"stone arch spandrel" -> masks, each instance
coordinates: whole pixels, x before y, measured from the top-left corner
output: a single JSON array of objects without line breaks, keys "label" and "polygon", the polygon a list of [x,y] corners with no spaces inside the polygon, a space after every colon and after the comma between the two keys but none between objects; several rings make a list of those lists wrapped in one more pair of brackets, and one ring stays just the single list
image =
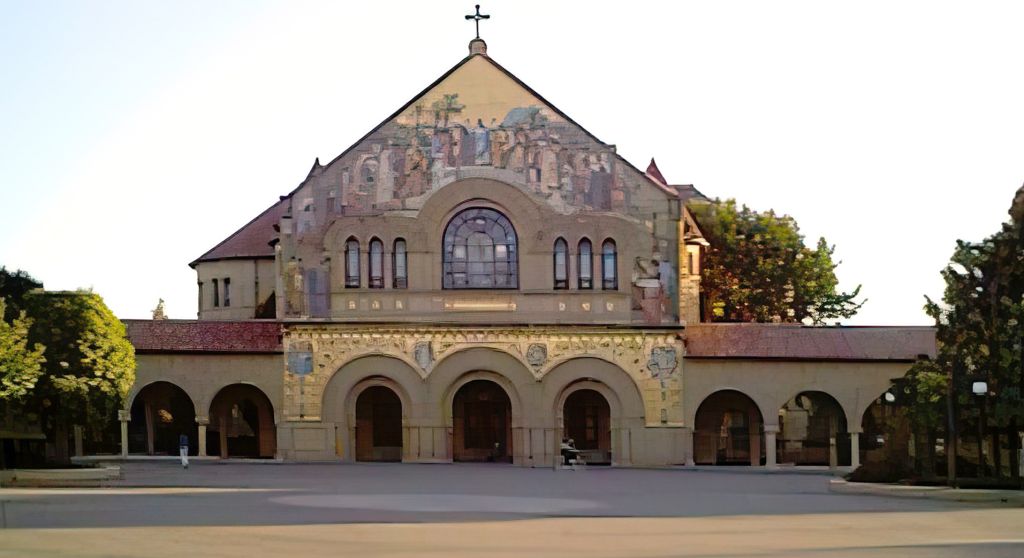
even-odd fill
[{"label": "stone arch spandrel", "polygon": [[[854,428],[856,420],[856,393],[836,393],[832,386],[825,386],[818,384],[810,384],[797,387],[789,390],[788,395],[783,395],[774,399],[777,406],[773,416],[777,416],[779,412],[790,400],[803,393],[819,393],[827,396],[833,400],[842,410],[848,426],[848,428]],[[857,428],[859,432],[859,426]]]},{"label": "stone arch spandrel", "polygon": [[231,378],[225,378],[220,381],[215,383],[209,384],[202,397],[197,403],[197,408],[201,409],[202,413],[196,415],[208,418],[210,408],[217,396],[225,389],[233,385],[245,385],[253,387],[263,394],[270,403],[273,410],[273,416],[275,424],[282,422],[281,397],[281,389],[272,389],[263,382],[257,381],[253,381],[250,379],[238,380]]},{"label": "stone arch spandrel", "polygon": [[[560,213],[548,204],[534,198],[529,193],[509,183],[498,180],[485,178],[465,178],[445,185],[431,194],[420,209],[418,219],[425,223],[435,223],[434,227],[426,227],[423,232],[426,246],[440,246],[441,236],[449,219],[461,209],[477,205],[491,207],[500,211],[511,221],[518,234],[521,252],[544,252],[550,250],[550,243],[562,230],[568,240],[577,237],[569,232],[578,232],[582,226],[590,234],[606,231],[605,236],[611,236],[631,253],[640,253],[644,235],[638,234],[641,223],[627,215],[614,213]],[[555,231],[541,238],[534,231]]]},{"label": "stone arch spandrel", "polygon": [[[618,366],[602,359],[591,357],[578,357],[561,362],[544,375],[542,383],[543,405],[548,409],[552,409],[556,418],[566,397],[573,391],[583,389],[582,384],[603,386],[607,393],[597,390],[605,396],[612,409],[613,418],[624,419],[645,419],[645,407],[639,387],[631,376],[624,370]],[[607,397],[609,392],[613,398]]]},{"label": "stone arch spandrel", "polygon": [[699,408],[708,398],[717,393],[728,391],[738,392],[754,402],[766,426],[777,425],[778,410],[782,406],[774,407],[775,397],[763,391],[753,390],[748,386],[736,384],[720,384],[697,393],[693,397],[694,404],[686,410],[686,425],[694,429],[696,425],[696,418]]},{"label": "stone arch spandrel", "polygon": [[404,360],[391,356],[376,354],[357,357],[341,365],[332,375],[325,385],[321,399],[323,422],[340,422],[354,412],[354,407],[349,408],[350,403],[354,405],[355,399],[362,390],[373,385],[381,385],[392,388],[398,396],[403,406],[403,417],[409,419],[417,415],[416,410],[422,403],[425,390],[421,376]]},{"label": "stone arch spandrel", "polygon": [[539,218],[539,214],[552,212],[520,189],[508,183],[492,179],[470,178],[450,183],[433,192],[420,209],[418,217],[421,222],[434,224],[433,230],[426,231],[428,243],[437,243],[448,220],[461,208],[470,206],[476,203],[488,203],[502,211],[521,235],[525,232],[522,227],[527,225],[531,216],[535,219]]},{"label": "stone arch spandrel", "polygon": [[193,406],[193,410],[196,417],[205,416],[199,413],[200,406],[196,396],[189,390],[178,383],[175,379],[165,378],[158,378],[149,380],[142,384],[134,383],[125,400],[124,411],[130,411],[136,399],[141,392],[148,387],[158,383],[167,383],[181,390],[190,400]]},{"label": "stone arch spandrel", "polygon": [[455,394],[461,386],[475,379],[487,379],[499,384],[507,393],[511,401],[514,426],[529,417],[533,417],[538,409],[535,394],[537,381],[531,371],[516,357],[499,349],[480,347],[474,347],[457,351],[446,356],[436,363],[427,379],[431,402],[441,404],[440,410],[447,423],[451,422],[451,406]]}]

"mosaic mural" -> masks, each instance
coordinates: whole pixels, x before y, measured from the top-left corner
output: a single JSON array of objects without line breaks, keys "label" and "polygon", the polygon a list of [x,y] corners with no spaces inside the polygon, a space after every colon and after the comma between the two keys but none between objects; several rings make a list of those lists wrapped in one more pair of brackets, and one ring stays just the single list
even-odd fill
[{"label": "mosaic mural", "polygon": [[524,187],[562,213],[591,210],[629,212],[632,196],[641,188],[650,188],[643,176],[616,157],[612,148],[595,140],[578,126],[564,118],[484,58],[474,57],[326,168],[311,187],[303,190],[296,217],[300,233],[312,230],[330,214],[356,215],[373,214],[383,211],[420,208],[431,193],[470,171]]},{"label": "mosaic mural", "polygon": [[615,154],[614,146],[603,144],[485,57],[474,55],[343,154],[323,167],[317,162],[301,187],[291,198],[291,219],[283,242],[284,314],[329,317],[332,312],[331,271],[335,256],[322,253],[325,230],[339,216],[371,216],[397,211],[412,213],[422,208],[431,195],[451,183],[466,178],[492,179],[520,188],[558,213],[607,212],[627,215],[650,233],[650,253],[633,254],[632,275],[620,278],[630,283],[633,310],[644,313],[644,321],[657,324],[674,318],[677,227],[668,195],[643,174]]}]

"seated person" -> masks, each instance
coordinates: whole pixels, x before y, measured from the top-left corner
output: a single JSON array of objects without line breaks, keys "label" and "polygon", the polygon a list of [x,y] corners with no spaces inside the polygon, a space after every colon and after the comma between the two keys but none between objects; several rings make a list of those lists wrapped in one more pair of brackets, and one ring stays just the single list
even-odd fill
[{"label": "seated person", "polygon": [[564,465],[570,465],[572,460],[576,460],[580,452],[579,450],[575,448],[574,441],[570,438],[563,438],[560,447]]}]

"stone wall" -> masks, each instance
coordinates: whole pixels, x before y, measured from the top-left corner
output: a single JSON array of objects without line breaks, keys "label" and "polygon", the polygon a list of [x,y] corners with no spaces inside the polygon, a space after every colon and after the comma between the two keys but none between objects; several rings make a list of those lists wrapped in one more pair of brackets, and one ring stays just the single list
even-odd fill
[{"label": "stone wall", "polygon": [[[681,425],[682,345],[676,330],[514,328],[366,327],[333,325],[291,325],[285,337],[286,353],[310,353],[313,371],[307,375],[286,374],[284,384],[284,400],[281,450],[284,457],[352,459],[355,397],[369,385],[384,385],[393,389],[403,402],[404,459],[408,461],[447,461],[451,459],[452,398],[459,387],[474,379],[490,379],[504,388],[512,401],[513,461],[521,465],[549,465],[560,437],[561,408],[568,393],[584,387],[603,393],[611,408],[613,460],[620,464],[682,461],[682,450],[670,441],[672,429]],[[658,446],[636,446],[637,440],[658,439]]]}]

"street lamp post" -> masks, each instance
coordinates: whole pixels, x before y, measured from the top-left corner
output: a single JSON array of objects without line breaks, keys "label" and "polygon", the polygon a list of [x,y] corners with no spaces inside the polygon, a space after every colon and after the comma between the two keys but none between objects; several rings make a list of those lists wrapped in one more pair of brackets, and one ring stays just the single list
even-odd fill
[{"label": "street lamp post", "polygon": [[946,438],[947,474],[947,484],[951,487],[955,487],[957,474],[956,469],[956,461],[958,453],[958,437],[956,419],[955,394],[955,389],[959,364],[959,359],[956,360],[951,368],[948,380],[946,403],[947,403],[947,429]]},{"label": "street lamp post", "polygon": [[987,475],[987,464],[984,455],[985,428],[986,418],[986,403],[988,387],[986,382],[982,381],[975,381],[972,385],[972,390],[973,394],[981,398],[978,427],[978,475],[980,479]]}]

